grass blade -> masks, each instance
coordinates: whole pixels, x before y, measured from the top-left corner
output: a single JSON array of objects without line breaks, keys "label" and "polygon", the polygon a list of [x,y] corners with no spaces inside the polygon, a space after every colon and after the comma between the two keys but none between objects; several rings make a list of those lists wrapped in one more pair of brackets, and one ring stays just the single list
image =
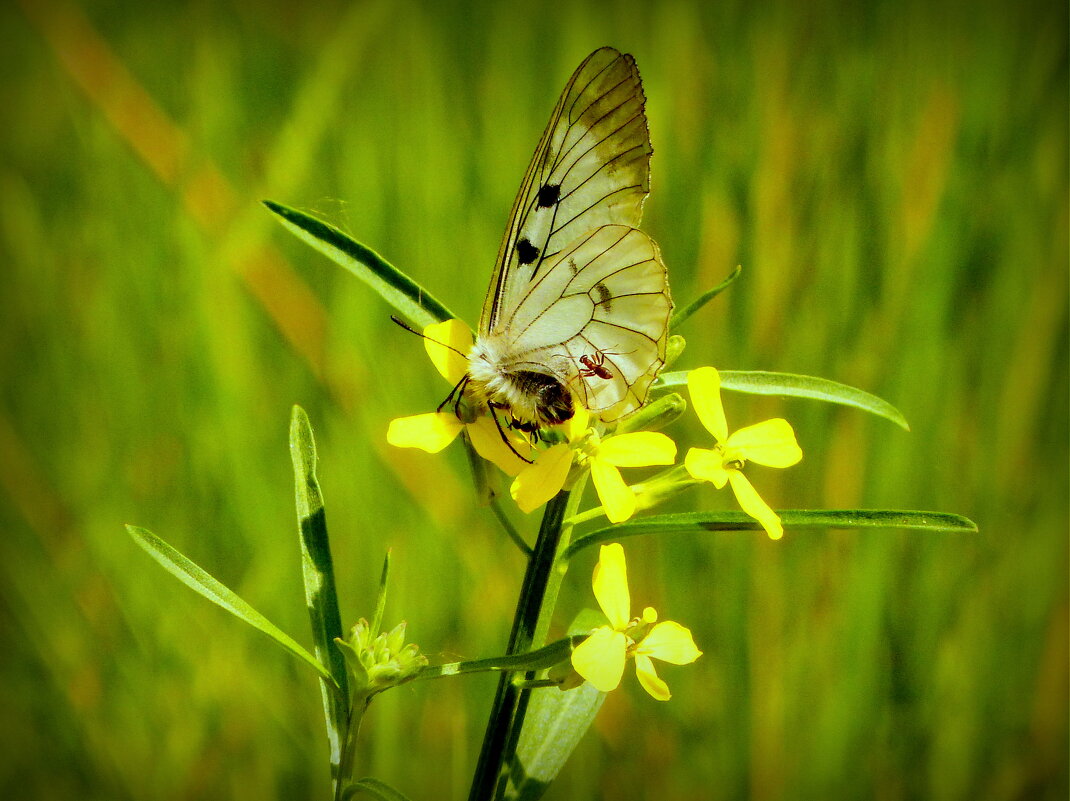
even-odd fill
[{"label": "grass blade", "polygon": [[310,617],[316,656],[327,668],[340,693],[331,693],[325,682],[321,686],[331,757],[332,776],[337,782],[342,748],[348,729],[348,682],[344,657],[333,640],[343,637],[324,508],[316,472],[317,457],[312,431],[307,415],[301,407],[294,405],[290,428],[290,447],[295,476],[297,514],[306,600]]},{"label": "grass blade", "polygon": [[331,692],[336,690],[334,679],[324,666],[311,654],[230,589],[214,578],[186,556],[146,529],[127,524],[126,529],[137,544],[170,573],[196,592],[271,638],[276,644],[313,668],[325,682],[332,685]]},{"label": "grass blade", "polygon": [[724,281],[703,293],[684,308],[678,310],[670,317],[669,330],[673,331],[684,322],[732,284],[740,276],[742,268],[737,265]]},{"label": "grass blade", "polygon": [[371,249],[359,243],[330,224],[292,208],[270,201],[263,201],[265,206],[277,215],[283,225],[300,239],[352,273],[366,283],[413,325],[421,329],[428,325],[456,317],[448,309],[426,290]]},{"label": "grass blade", "polygon": [[[840,383],[817,377],[777,372],[755,371],[719,371],[722,389],[753,394],[806,398],[853,407],[884,418],[909,431],[909,425],[904,417],[896,408],[886,401],[865,391]],[[662,374],[654,384],[654,389],[666,389],[686,386],[687,371],[679,371]]]},{"label": "grass blade", "polygon": [[[787,533],[802,529],[852,529],[863,528],[908,529],[947,533],[976,533],[978,529],[974,522],[960,515],[939,512],[855,509],[851,510],[777,510]],[[673,514],[654,516],[603,528],[576,539],[562,555],[562,559],[569,559],[583,549],[627,537],[643,535],[693,534],[712,531],[762,531],[761,525],[743,512],[723,511]]]}]

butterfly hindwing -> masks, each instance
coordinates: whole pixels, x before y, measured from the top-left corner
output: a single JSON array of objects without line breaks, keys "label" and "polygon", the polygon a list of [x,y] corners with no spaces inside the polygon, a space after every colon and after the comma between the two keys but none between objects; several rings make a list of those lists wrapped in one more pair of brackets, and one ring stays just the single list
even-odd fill
[{"label": "butterfly hindwing", "polygon": [[557,104],[519,190],[499,253],[480,321],[480,334],[492,332],[516,307],[529,284],[545,273],[557,255],[581,236],[605,225],[620,224],[633,228],[639,225],[643,202],[649,191],[649,163],[651,152],[641,83],[634,59],[609,47],[593,52],[574,73]]},{"label": "butterfly hindwing", "polygon": [[[668,289],[666,270],[655,242],[642,231],[622,225],[608,225],[586,234],[544,265],[543,272],[530,283],[507,323],[510,338],[505,349],[527,363],[543,363],[557,374],[565,376],[585,407],[609,421],[637,408],[644,400],[650,383],[664,364],[666,324],[672,307]],[[599,365],[599,370],[584,369],[584,358]]]}]

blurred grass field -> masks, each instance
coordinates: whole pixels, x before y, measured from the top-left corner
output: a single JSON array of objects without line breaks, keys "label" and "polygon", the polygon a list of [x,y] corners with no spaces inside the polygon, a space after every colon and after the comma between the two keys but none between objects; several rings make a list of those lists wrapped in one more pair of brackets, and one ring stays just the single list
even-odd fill
[{"label": "blurred grass field", "polygon": [[[739,533],[630,543],[632,598],[690,626],[705,655],[691,668],[664,669],[674,700],[658,705],[630,678],[610,700],[550,797],[556,799],[1066,799],[1068,792],[1068,16],[1065,2],[851,2],[486,4],[201,2],[157,8],[130,3],[23,0],[0,7],[3,125],[0,135],[0,250],[5,278],[0,419],[1,627],[0,797],[158,800],[326,798],[329,786],[319,692],[309,671],[165,574],[125,536],[122,523],[142,524],[167,539],[308,645],[286,434],[291,404],[304,405],[315,427],[345,624],[371,612],[383,549],[393,547],[394,575],[386,622],[408,619],[410,637],[439,662],[501,652],[524,566],[487,511],[473,505],[464,455],[390,451],[383,438],[389,418],[433,409],[448,389],[429,369],[418,342],[391,324],[386,306],[351,277],[284,232],[258,202],[265,197],[320,214],[379,251],[474,324],[514,193],[561,86],[585,54],[606,43],[635,55],[644,78],[655,158],[644,226],[660,243],[679,304],[743,264],[743,279],[683,328],[689,346],[679,367],[780,370],[824,376],[878,393],[904,411],[912,433],[846,408],[734,395],[725,400],[733,426],[781,414],[793,421],[806,457],[791,471],[754,470],[751,478],[775,507],[946,509],[977,521],[975,537],[892,531],[796,533],[777,543]],[[417,799],[464,798],[495,682],[492,677],[412,684],[375,702],[362,736],[366,769]],[[561,623],[590,598],[590,553],[567,578]],[[708,487],[679,499],[674,509],[731,508],[731,498]],[[670,431],[683,446],[705,442],[690,419]]]}]

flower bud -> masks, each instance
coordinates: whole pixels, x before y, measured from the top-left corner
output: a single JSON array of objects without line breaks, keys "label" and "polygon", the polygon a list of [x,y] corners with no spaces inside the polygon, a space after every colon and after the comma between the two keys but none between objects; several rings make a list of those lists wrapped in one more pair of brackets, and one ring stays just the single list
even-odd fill
[{"label": "flower bud", "polygon": [[381,633],[374,637],[366,620],[360,619],[353,627],[347,640],[335,640],[344,654],[352,683],[352,692],[369,696],[413,678],[428,662],[415,644],[404,645],[406,625],[403,621],[388,633]]},{"label": "flower bud", "polygon": [[632,489],[636,496],[636,511],[642,511],[658,505],[687,489],[701,482],[691,477],[684,465],[677,465],[659,473],[644,482],[632,485]]},{"label": "flower bud", "polygon": [[667,369],[673,365],[686,348],[686,342],[683,336],[677,335],[670,335],[667,340],[666,349],[665,365],[663,369]]},{"label": "flower bud", "polygon": [[644,406],[632,414],[622,419],[618,425],[616,433],[623,433],[642,430],[655,431],[662,429],[683,415],[687,407],[687,401],[678,393],[670,393]]}]

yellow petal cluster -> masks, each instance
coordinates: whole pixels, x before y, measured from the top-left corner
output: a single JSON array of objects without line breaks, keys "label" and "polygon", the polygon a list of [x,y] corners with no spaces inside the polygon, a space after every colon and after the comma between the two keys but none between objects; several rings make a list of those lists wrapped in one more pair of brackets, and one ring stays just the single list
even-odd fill
[{"label": "yellow petal cluster", "polygon": [[685,467],[694,479],[711,481],[718,489],[730,484],[737,500],[744,512],[758,520],[771,538],[778,539],[784,534],[779,516],[766,504],[742,471],[747,461],[771,467],[786,468],[802,460],[802,453],[790,423],[780,418],[767,420],[729,433],[720,393],[720,376],[713,367],[703,367],[688,373],[688,386],[693,406],[703,424],[715,439],[714,449],[690,448],[685,458]]},{"label": "yellow petal cluster", "polygon": [[619,542],[601,546],[599,561],[595,568],[592,583],[595,596],[610,625],[595,628],[572,653],[572,664],[578,674],[603,693],[619,687],[628,657],[634,658],[638,680],[646,691],[657,700],[668,700],[671,696],[668,686],[657,674],[652,659],[680,665],[692,663],[701,655],[688,628],[672,621],[657,622],[657,612],[649,607],[645,608],[642,617],[630,618],[630,600],[624,551]]},{"label": "yellow petal cluster", "polygon": [[531,465],[518,474],[511,487],[512,496],[523,512],[530,512],[548,501],[565,486],[574,459],[586,464],[603,508],[610,522],[621,522],[631,517],[636,510],[636,496],[623,479],[618,468],[673,464],[676,456],[676,444],[668,437],[658,432],[632,432],[608,437],[603,441],[593,429],[588,428],[589,414],[581,407],[577,407],[576,413],[566,425],[565,432],[569,442],[556,444],[540,454]]}]

